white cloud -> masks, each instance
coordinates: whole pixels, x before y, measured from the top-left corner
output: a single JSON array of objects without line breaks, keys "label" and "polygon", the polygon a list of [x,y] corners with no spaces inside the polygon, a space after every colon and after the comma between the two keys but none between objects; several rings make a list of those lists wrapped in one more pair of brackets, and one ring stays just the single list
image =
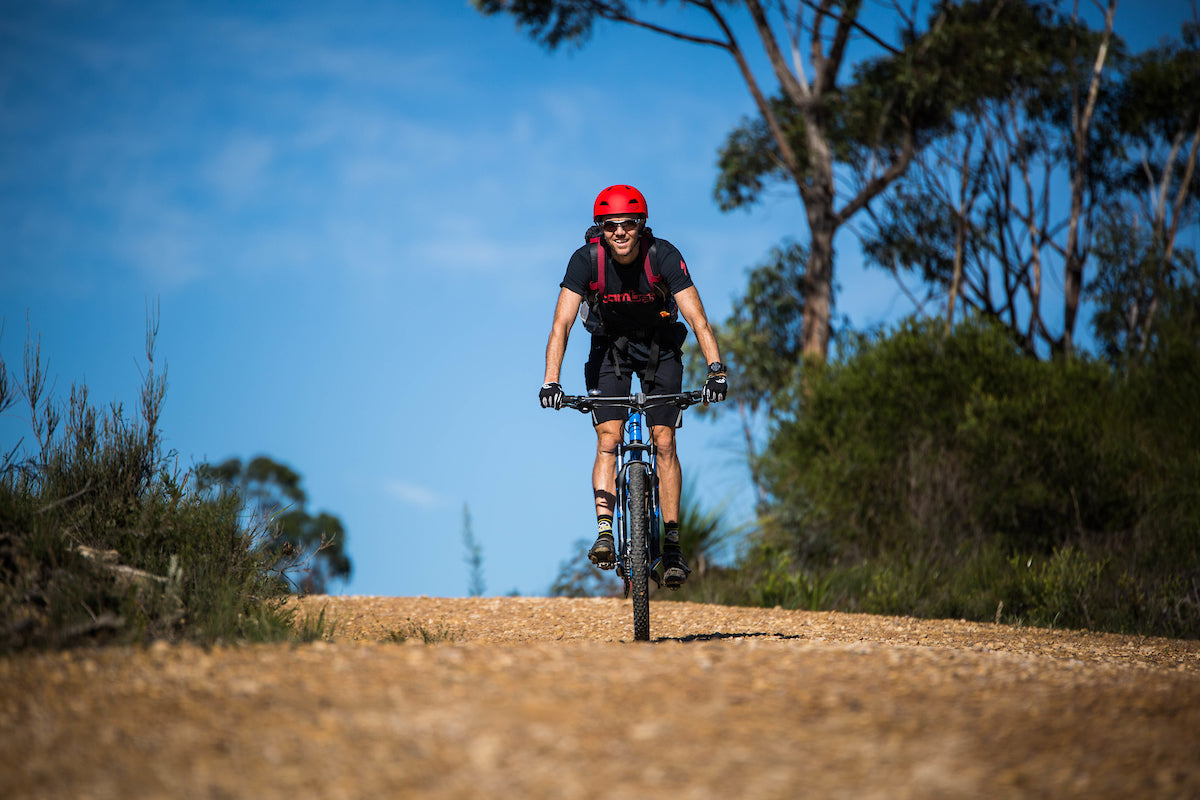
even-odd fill
[{"label": "white cloud", "polygon": [[388,495],[407,505],[415,506],[423,510],[429,510],[445,506],[447,502],[439,493],[430,488],[399,479],[390,479],[385,484],[385,489]]}]

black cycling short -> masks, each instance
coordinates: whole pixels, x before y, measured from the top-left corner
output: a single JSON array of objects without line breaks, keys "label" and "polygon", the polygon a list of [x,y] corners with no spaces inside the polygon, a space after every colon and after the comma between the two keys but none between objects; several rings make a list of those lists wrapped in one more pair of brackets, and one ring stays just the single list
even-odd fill
[{"label": "black cycling short", "polygon": [[[650,385],[646,385],[645,379],[651,350],[649,342],[629,341],[623,351],[614,350],[612,338],[593,334],[590,354],[585,367],[585,381],[589,394],[597,389],[600,397],[623,397],[631,394],[633,373],[637,373],[641,391],[648,395],[680,393],[682,385],[683,370],[681,349],[672,343],[660,344],[658,365]],[[671,407],[651,408],[646,415],[649,426],[668,426],[677,428],[682,426],[683,409]],[[610,407],[594,409],[592,415],[594,426],[606,421],[626,419],[627,409]],[[620,367],[618,376],[617,363]]]}]

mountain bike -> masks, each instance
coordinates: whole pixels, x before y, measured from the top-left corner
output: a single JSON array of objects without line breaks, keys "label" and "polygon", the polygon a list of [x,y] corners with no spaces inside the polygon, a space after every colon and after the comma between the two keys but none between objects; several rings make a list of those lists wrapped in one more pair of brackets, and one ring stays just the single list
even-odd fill
[{"label": "mountain bike", "polygon": [[669,406],[684,409],[702,401],[700,390],[676,394],[658,395],[637,394],[626,397],[564,396],[562,405],[586,413],[604,407],[617,407],[629,409],[617,453],[616,500],[614,511],[614,537],[617,550],[616,570],[624,585],[625,597],[632,598],[635,641],[649,641],[649,580],[661,585],[663,570],[661,540],[662,524],[656,461],[657,450],[653,442],[646,440],[646,412],[653,408]]}]

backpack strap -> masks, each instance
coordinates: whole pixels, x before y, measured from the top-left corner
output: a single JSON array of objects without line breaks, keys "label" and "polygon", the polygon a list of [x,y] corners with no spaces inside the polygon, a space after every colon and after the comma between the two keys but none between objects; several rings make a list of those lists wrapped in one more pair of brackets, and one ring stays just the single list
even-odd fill
[{"label": "backpack strap", "polygon": [[657,241],[653,240],[647,249],[643,244],[644,254],[644,270],[652,290],[665,295],[665,287],[660,287],[659,283],[663,280],[661,275],[657,271],[657,266],[655,257],[656,253]]},{"label": "backpack strap", "polygon": [[[646,386],[652,385],[659,365],[662,348],[658,336],[654,336],[650,341],[647,348],[648,352],[647,363],[644,373],[643,381]],[[612,361],[616,377],[621,378],[620,355],[627,355],[629,339],[625,336],[621,336],[612,340],[609,355]]]},{"label": "backpack strap", "polygon": [[589,239],[592,270],[592,280],[589,284],[590,290],[600,297],[604,294],[606,274],[605,263],[605,250],[599,237]]}]

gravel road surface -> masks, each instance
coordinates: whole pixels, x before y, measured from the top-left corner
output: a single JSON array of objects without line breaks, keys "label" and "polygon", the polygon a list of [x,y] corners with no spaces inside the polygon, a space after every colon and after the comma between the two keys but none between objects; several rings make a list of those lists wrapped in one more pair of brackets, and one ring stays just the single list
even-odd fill
[{"label": "gravel road surface", "polygon": [[199,647],[173,644],[0,657],[0,798],[634,798],[1200,798],[1200,643],[961,622],[652,602],[652,643],[634,643],[629,603],[613,599],[340,597],[303,600],[302,612],[336,621],[334,640],[312,644]]}]

